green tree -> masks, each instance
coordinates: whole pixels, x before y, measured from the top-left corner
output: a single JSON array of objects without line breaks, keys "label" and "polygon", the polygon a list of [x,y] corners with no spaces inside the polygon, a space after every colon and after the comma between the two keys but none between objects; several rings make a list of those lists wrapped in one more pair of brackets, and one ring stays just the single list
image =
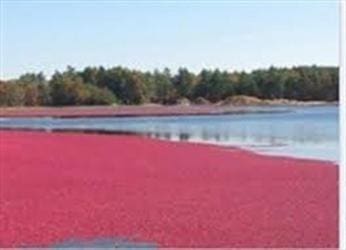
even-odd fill
[{"label": "green tree", "polygon": [[176,74],[173,78],[173,84],[177,94],[178,98],[182,98],[183,97],[187,98],[191,98],[193,93],[192,93],[194,86],[196,82],[196,78],[194,74],[190,72],[185,68],[180,68],[178,71],[177,76]]}]

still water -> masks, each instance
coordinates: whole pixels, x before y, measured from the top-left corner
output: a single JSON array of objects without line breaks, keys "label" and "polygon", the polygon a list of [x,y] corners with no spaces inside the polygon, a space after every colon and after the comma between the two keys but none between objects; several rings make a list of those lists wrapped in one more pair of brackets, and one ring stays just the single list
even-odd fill
[{"label": "still water", "polygon": [[35,118],[0,118],[0,127],[14,128],[61,129],[75,129],[141,133],[154,138],[177,141],[181,140],[193,142],[208,143],[226,146],[238,146],[261,153],[275,155],[293,156],[294,157],[327,160],[338,162],[339,156],[338,121],[338,106],[325,106],[323,107],[297,107],[261,108],[266,110],[275,112],[210,116],[206,115],[202,116],[141,117],[118,118],[114,117],[104,118]]}]

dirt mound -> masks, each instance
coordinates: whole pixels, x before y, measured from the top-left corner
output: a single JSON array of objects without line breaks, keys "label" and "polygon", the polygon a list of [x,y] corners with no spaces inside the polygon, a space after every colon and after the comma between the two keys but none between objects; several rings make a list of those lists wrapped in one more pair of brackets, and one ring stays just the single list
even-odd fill
[{"label": "dirt mound", "polygon": [[177,105],[183,105],[187,106],[191,105],[191,103],[189,99],[185,98],[180,98],[182,99],[178,99],[176,102]]},{"label": "dirt mound", "polygon": [[201,105],[206,105],[211,104],[209,103],[211,102],[206,99],[202,97],[198,97],[194,102],[194,104]]},{"label": "dirt mound", "polygon": [[220,105],[229,105],[240,106],[257,105],[261,105],[266,104],[264,101],[256,97],[242,95],[238,95],[236,96],[232,96],[227,98],[221,102],[220,101]]}]

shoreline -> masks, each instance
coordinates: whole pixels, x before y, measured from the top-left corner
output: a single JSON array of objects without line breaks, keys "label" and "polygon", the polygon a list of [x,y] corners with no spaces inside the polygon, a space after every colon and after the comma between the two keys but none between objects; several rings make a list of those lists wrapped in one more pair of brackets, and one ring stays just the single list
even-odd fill
[{"label": "shoreline", "polygon": [[0,131],[1,142],[0,149],[2,157],[1,172],[7,175],[2,180],[5,227],[0,227],[0,246],[17,246],[22,243],[31,246],[50,246],[72,238],[86,240],[105,237],[123,237],[139,242],[152,242],[160,247],[209,247],[337,247],[338,170],[334,163],[258,155],[248,151],[232,147],[227,149],[209,145],[170,142],[135,136],[104,135],[72,133],[53,133],[10,131]]},{"label": "shoreline", "polygon": [[335,103],[317,102],[307,102],[303,104],[290,104],[264,105],[219,105],[215,104],[211,105],[164,105],[152,104],[133,106],[120,105],[118,106],[78,106],[56,107],[0,107],[0,118],[33,118],[37,117],[66,118],[84,118],[121,117],[133,117],[178,116],[205,115],[247,114],[250,113],[263,113],[267,112],[271,113],[278,112],[290,112],[286,110],[276,111],[272,110],[268,111],[267,108],[277,108],[288,109],[292,107],[310,107],[331,106],[335,106],[339,105]]},{"label": "shoreline", "polygon": [[276,153],[266,152],[259,151],[255,149],[248,146],[235,145],[225,145],[208,142],[180,139],[182,140],[175,140],[153,137],[149,134],[144,132],[123,131],[119,131],[99,129],[58,129],[54,128],[52,129],[48,128],[44,128],[8,127],[0,127],[0,132],[32,132],[49,133],[53,133],[89,135],[94,135],[127,136],[141,137],[149,139],[168,142],[177,143],[187,143],[191,144],[213,146],[226,149],[235,149],[247,151],[257,155],[264,156],[300,160],[315,161],[333,164],[338,166],[338,160],[325,159],[321,159],[309,157]]}]

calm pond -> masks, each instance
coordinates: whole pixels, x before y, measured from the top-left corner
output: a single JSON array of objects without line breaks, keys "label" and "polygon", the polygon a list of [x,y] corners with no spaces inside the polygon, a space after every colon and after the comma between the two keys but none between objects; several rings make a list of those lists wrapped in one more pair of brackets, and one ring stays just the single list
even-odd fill
[{"label": "calm pond", "polygon": [[321,106],[319,107],[297,107],[261,108],[262,113],[220,115],[152,117],[133,117],[121,118],[117,117],[95,118],[0,118],[0,128],[31,128],[52,130],[57,129],[74,129],[140,133],[154,138],[177,141],[181,140],[193,142],[208,143],[226,146],[237,146],[267,154],[291,156],[295,157],[326,160],[338,162],[339,154],[338,123],[338,106]]}]

